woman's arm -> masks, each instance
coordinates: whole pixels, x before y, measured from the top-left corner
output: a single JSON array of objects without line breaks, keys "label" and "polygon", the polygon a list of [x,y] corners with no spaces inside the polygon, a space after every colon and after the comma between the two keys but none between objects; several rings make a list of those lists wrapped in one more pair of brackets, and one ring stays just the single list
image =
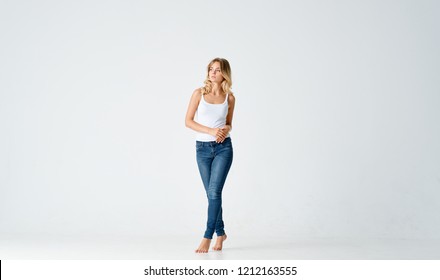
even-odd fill
[{"label": "woman's arm", "polygon": [[229,126],[230,130],[232,130],[232,122],[235,105],[235,96],[231,94],[228,97],[228,105],[229,103],[228,109],[228,113],[226,119],[226,125]]},{"label": "woman's arm", "polygon": [[210,134],[212,134],[212,128],[202,125],[194,121],[195,112],[197,111],[197,108],[201,99],[201,93],[200,89],[196,89],[193,93],[190,100],[186,115],[185,122],[185,126],[195,131]]},{"label": "woman's arm", "polygon": [[189,102],[188,109],[186,113],[185,122],[185,126],[195,131],[209,134],[213,136],[221,136],[225,135],[226,136],[227,134],[219,128],[213,128],[202,125],[195,121],[194,122],[194,117],[196,113],[201,98],[201,94],[200,89],[196,89],[193,93]]}]

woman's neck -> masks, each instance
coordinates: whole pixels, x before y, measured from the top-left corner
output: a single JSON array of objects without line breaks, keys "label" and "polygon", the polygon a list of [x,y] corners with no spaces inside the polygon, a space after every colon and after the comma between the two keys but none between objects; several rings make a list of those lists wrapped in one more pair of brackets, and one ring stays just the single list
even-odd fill
[{"label": "woman's neck", "polygon": [[212,85],[211,93],[215,96],[220,96],[223,92],[223,91],[220,84],[214,83]]}]

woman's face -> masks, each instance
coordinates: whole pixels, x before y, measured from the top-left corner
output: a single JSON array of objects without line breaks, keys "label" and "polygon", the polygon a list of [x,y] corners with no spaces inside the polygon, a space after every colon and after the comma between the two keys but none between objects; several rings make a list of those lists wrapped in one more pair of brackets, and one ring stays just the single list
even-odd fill
[{"label": "woman's face", "polygon": [[209,77],[212,82],[221,83],[223,80],[224,79],[221,73],[220,63],[216,61],[210,66],[209,71]]}]

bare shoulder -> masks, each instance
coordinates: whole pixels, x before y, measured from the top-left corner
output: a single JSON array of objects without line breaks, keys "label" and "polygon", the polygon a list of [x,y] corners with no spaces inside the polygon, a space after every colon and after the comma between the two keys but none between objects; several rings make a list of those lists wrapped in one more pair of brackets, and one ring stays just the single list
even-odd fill
[{"label": "bare shoulder", "polygon": [[198,88],[194,90],[192,95],[192,99],[194,99],[198,101],[201,99],[201,90],[202,89]]},{"label": "bare shoulder", "polygon": [[198,88],[194,90],[193,94],[199,94],[200,96],[201,92],[201,88]]}]

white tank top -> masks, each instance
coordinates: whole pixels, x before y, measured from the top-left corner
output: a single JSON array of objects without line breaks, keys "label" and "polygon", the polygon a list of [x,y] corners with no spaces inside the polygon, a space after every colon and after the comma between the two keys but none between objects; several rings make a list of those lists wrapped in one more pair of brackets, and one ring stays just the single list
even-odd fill
[{"label": "white tank top", "polygon": [[[196,114],[197,122],[205,126],[212,128],[220,128],[226,124],[226,119],[228,111],[228,93],[226,99],[222,104],[213,104],[206,102],[203,95],[201,97]],[[196,132],[196,140],[205,142],[210,141],[215,141],[216,137],[206,133]],[[229,132],[227,136],[229,138]]]}]

